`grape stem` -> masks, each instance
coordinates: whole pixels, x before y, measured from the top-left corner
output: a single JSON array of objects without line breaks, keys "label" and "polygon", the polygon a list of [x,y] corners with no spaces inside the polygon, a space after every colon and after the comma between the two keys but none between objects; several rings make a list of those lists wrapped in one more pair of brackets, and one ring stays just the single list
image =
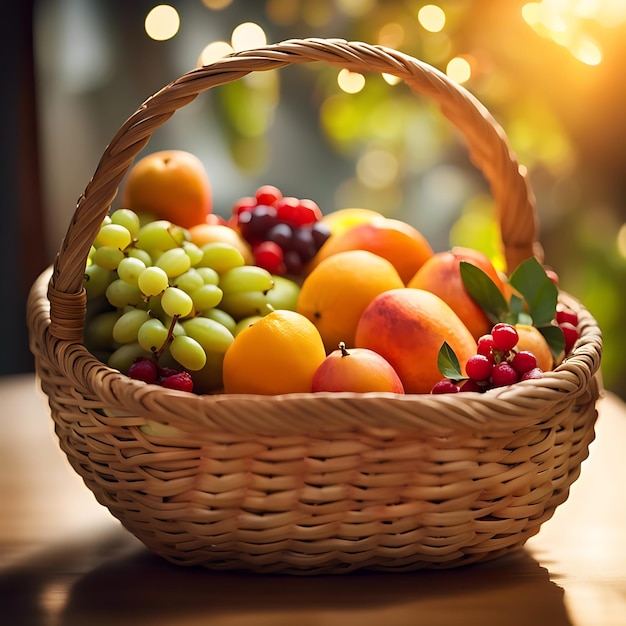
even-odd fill
[{"label": "grape stem", "polygon": [[173,316],[170,325],[168,329],[168,333],[164,342],[160,349],[153,352],[154,356],[155,362],[158,362],[163,353],[167,348],[173,340],[174,336],[174,329],[177,322],[181,315],[178,314]]}]

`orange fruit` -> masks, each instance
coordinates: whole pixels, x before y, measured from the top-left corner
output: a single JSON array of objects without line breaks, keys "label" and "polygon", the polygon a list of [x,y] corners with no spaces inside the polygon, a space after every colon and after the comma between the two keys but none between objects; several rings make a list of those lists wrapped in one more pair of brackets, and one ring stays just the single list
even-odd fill
[{"label": "orange fruit", "polygon": [[313,377],[317,369],[326,357],[324,346],[316,327],[305,317],[293,311],[277,310],[268,314],[238,333],[224,355],[223,366],[223,380],[225,393],[261,394],[266,395],[305,392],[311,392]]},{"label": "orange fruit", "polygon": [[356,330],[355,345],[373,350],[385,358],[399,375],[406,393],[428,393],[436,382],[442,379],[437,363],[438,353],[445,340],[456,354],[462,367],[470,357],[476,353],[476,342],[467,328],[453,310],[440,298],[429,291],[411,288],[403,288],[388,291],[376,297],[363,312]]},{"label": "orange fruit", "polygon": [[351,250],[335,254],[323,260],[305,279],[301,287],[296,309],[299,313],[307,317],[317,327],[328,353],[342,341],[349,347],[353,347],[356,328],[362,312],[375,296],[387,290],[402,287],[403,283],[393,265],[385,259],[370,252],[362,250]]},{"label": "orange fruit", "polygon": [[121,194],[122,205],[139,213],[147,213],[158,219],[164,219],[187,229],[196,224],[205,222],[208,215],[212,213],[212,191],[208,175],[201,160],[193,154],[182,150],[164,150],[144,156],[132,166],[127,175]]},{"label": "orange fruit", "polygon": [[427,290],[439,296],[454,310],[468,328],[476,340],[483,335],[489,333],[493,324],[481,308],[466,290],[461,277],[460,266],[461,261],[469,262],[486,273],[503,293],[504,285],[497,271],[487,256],[476,250],[460,247],[456,247],[451,250],[437,253],[427,260],[408,283],[408,287]]},{"label": "orange fruit", "polygon": [[529,351],[533,353],[537,360],[538,367],[545,371],[552,370],[554,365],[554,359],[550,348],[547,342],[539,330],[534,326],[526,324],[515,324],[519,339],[515,350],[524,351]]},{"label": "orange fruit", "polygon": [[364,348],[352,348],[348,351],[341,342],[338,349],[330,353],[317,370],[313,379],[312,392],[353,392],[357,393],[378,392],[404,393],[403,385],[398,375],[392,367],[382,356],[371,350]]},{"label": "orange fruit", "polygon": [[433,255],[432,248],[424,236],[415,228],[400,220],[382,217],[358,224],[344,231],[330,236],[317,253],[309,266],[309,271],[325,259],[335,254],[349,250],[365,250],[387,259],[396,269],[404,285],[412,278],[425,261]]}]

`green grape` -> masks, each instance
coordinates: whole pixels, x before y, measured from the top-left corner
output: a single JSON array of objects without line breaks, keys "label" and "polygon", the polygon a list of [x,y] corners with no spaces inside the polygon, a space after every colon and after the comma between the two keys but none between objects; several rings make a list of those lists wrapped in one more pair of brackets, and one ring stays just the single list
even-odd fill
[{"label": "green grape", "polygon": [[108,359],[107,365],[112,368],[120,371],[125,374],[127,373],[129,368],[136,359],[140,357],[151,357],[150,353],[145,350],[136,342],[134,343],[124,344],[113,352]]},{"label": "green grape", "polygon": [[175,286],[190,294],[197,289],[201,287],[205,284],[203,279],[199,272],[194,268],[191,268],[184,273],[178,276],[173,282],[173,286]]},{"label": "green grape", "polygon": [[237,323],[231,315],[219,308],[212,308],[201,312],[201,316],[210,319],[214,320],[218,322],[224,326],[233,334]]},{"label": "green grape", "polygon": [[223,242],[212,242],[202,246],[203,256],[201,260],[198,264],[201,267],[209,267],[221,274],[226,271],[233,268],[245,265],[245,259],[239,250],[230,244]]},{"label": "green grape", "polygon": [[146,266],[144,262],[138,258],[129,256],[121,260],[117,268],[118,277],[131,285],[137,285],[139,276],[146,268]]},{"label": "green grape", "polygon": [[175,336],[169,347],[170,352],[176,361],[186,369],[193,371],[201,370],[206,363],[206,353],[200,344],[194,339],[186,335]]},{"label": "green grape", "polygon": [[137,332],[137,341],[142,348],[148,352],[156,352],[161,351],[168,338],[168,329],[158,318],[150,318],[141,325]]},{"label": "green grape", "polygon": [[181,322],[185,332],[188,336],[194,339],[201,345],[205,352],[214,352],[225,353],[233,340],[233,335],[225,326],[214,320],[203,317],[195,317]]},{"label": "green grape", "polygon": [[105,350],[111,350],[113,343],[113,329],[120,316],[119,311],[106,311],[95,316],[86,322],[84,329],[84,342],[86,346],[90,351]]},{"label": "green grape", "polygon": [[86,296],[88,301],[94,300],[102,296],[104,296],[108,287],[115,278],[115,274],[112,270],[106,269],[98,265],[94,264],[86,267],[85,276],[83,283],[86,291]]},{"label": "green grape", "polygon": [[229,293],[224,294],[219,306],[223,310],[232,316],[237,322],[246,317],[258,315],[263,316],[274,310],[267,300],[267,295],[262,292],[256,291],[251,292]]},{"label": "green grape", "polygon": [[124,253],[119,248],[107,246],[101,246],[95,250],[91,256],[92,263],[108,270],[115,270],[118,266],[120,262],[124,257]]},{"label": "green grape", "polygon": [[187,334],[186,333],[180,321],[176,317],[176,322],[174,324],[174,318],[170,316],[165,315],[162,319],[163,322],[166,327],[171,329],[172,335],[175,336]]},{"label": "green grape", "polygon": [[156,295],[148,298],[147,301],[147,305],[146,309],[151,312],[152,316],[163,320],[166,315],[161,305],[161,295]]},{"label": "green grape", "polygon": [[287,310],[296,311],[298,298],[300,291],[300,286],[293,281],[282,276],[273,275],[273,280],[274,284],[273,288],[267,291],[267,302],[276,310]]},{"label": "green grape", "polygon": [[216,307],[221,301],[223,296],[223,292],[218,286],[209,284],[203,284],[202,286],[190,293],[195,310],[199,312]]},{"label": "green grape", "polygon": [[140,303],[142,299],[142,294],[138,287],[130,284],[118,278],[111,283],[106,290],[106,297],[110,304],[117,308],[122,308],[128,305],[135,305]]},{"label": "green grape", "polygon": [[200,267],[195,268],[198,273],[202,278],[204,283],[206,284],[219,285],[219,275],[217,271],[212,268],[208,267]]},{"label": "green grape", "polygon": [[261,267],[249,265],[242,266],[233,268],[221,274],[219,285],[224,294],[228,294],[250,292],[265,292],[273,288],[274,282],[272,276],[268,271]]},{"label": "green grape", "polygon": [[243,330],[247,328],[259,320],[263,317],[261,315],[254,315],[243,318],[237,322],[234,333],[232,333],[236,336]]},{"label": "green grape", "polygon": [[154,264],[164,270],[169,278],[179,276],[188,270],[191,265],[190,257],[185,252],[182,248],[174,248],[164,251]]},{"label": "green grape", "polygon": [[136,247],[146,250],[152,254],[153,251],[165,251],[180,246],[185,238],[185,230],[181,227],[173,224],[166,220],[156,220],[147,223],[141,227],[137,236]]},{"label": "green grape", "polygon": [[132,210],[125,208],[119,208],[110,215],[111,223],[120,225],[126,228],[134,239],[137,237],[140,229],[140,221],[138,215]]},{"label": "green grape", "polygon": [[148,252],[139,248],[131,247],[124,251],[128,256],[134,258],[138,259],[143,262],[146,267],[153,265],[153,260],[149,252]]},{"label": "green grape", "polygon": [[196,266],[202,260],[203,256],[203,251],[197,245],[190,241],[182,241],[182,247],[185,252],[189,257],[192,266]]},{"label": "green grape", "polygon": [[142,293],[148,296],[154,296],[163,292],[169,285],[168,276],[164,270],[155,266],[149,266],[138,276],[138,286]]},{"label": "green grape", "polygon": [[193,301],[190,295],[175,287],[168,287],[164,292],[161,298],[161,306],[166,314],[173,317],[176,316],[184,317],[190,314],[193,309]]},{"label": "green grape", "polygon": [[107,225],[102,226],[94,242],[96,247],[111,247],[123,250],[131,243],[132,239],[131,233],[129,231],[126,227],[118,224],[111,223]]},{"label": "green grape", "polygon": [[113,328],[112,334],[115,342],[122,344],[132,343],[138,341],[138,332],[141,326],[147,321],[151,319],[150,314],[146,311],[139,309],[131,308],[120,316]]}]

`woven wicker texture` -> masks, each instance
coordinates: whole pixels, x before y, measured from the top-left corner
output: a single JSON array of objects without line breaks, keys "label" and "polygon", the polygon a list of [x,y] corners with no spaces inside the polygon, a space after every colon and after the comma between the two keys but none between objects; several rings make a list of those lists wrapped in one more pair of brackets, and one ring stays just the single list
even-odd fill
[{"label": "woven wicker texture", "polygon": [[318,39],[293,41],[242,52],[186,74],[148,99],[124,124],[108,146],[78,205],[53,268],[44,272],[32,287],[28,304],[31,345],[42,390],[47,395],[61,448],[99,502],[148,547],[172,562],[218,569],[244,568],[256,571],[302,574],[343,573],[363,568],[399,571],[423,568],[445,568],[491,559],[523,546],[566,498],[594,437],[602,340],[596,321],[578,301],[564,292],[559,297],[579,314],[581,336],[570,358],[542,378],[480,394],[445,395],[335,394],[296,394],[271,397],[185,394],[134,381],[96,360],[81,344],[86,303],[82,283],[88,250],[125,174],[154,131],[201,92],[258,71],[317,61],[362,72],[382,72],[399,76],[415,93],[434,100],[467,142],[470,157],[491,185],[501,227],[503,247],[510,269],[534,254],[541,259],[533,194],[502,129],[476,99],[435,69],[396,51],[360,43]]}]

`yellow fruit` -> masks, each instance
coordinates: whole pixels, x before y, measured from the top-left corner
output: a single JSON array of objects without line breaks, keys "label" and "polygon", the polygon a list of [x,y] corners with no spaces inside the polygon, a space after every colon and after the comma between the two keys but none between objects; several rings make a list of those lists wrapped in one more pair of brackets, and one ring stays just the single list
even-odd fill
[{"label": "yellow fruit", "polygon": [[316,326],[328,352],[334,350],[342,340],[348,348],[353,346],[355,333],[360,316],[369,303],[379,294],[388,290],[403,287],[403,283],[393,265],[385,259],[370,252],[362,250],[351,250],[337,253],[323,260],[305,279],[301,287],[297,305],[297,311],[308,318]]},{"label": "yellow fruit", "polygon": [[304,316],[292,311],[280,310],[270,313],[238,333],[224,356],[223,367],[224,392],[232,394],[238,393],[270,395],[311,391],[313,377],[317,369],[326,358],[326,354],[322,340],[315,326]]},{"label": "yellow fruit", "polygon": [[383,217],[383,215],[373,210],[361,208],[344,208],[324,215],[320,221],[328,227],[332,235],[338,235],[358,224],[370,222],[374,219]]},{"label": "yellow fruit", "polygon": [[551,350],[547,342],[541,333],[535,326],[524,324],[516,324],[515,326],[519,337],[516,349],[520,351],[529,351],[533,353],[537,360],[538,367],[545,371],[553,370],[554,362]]}]

